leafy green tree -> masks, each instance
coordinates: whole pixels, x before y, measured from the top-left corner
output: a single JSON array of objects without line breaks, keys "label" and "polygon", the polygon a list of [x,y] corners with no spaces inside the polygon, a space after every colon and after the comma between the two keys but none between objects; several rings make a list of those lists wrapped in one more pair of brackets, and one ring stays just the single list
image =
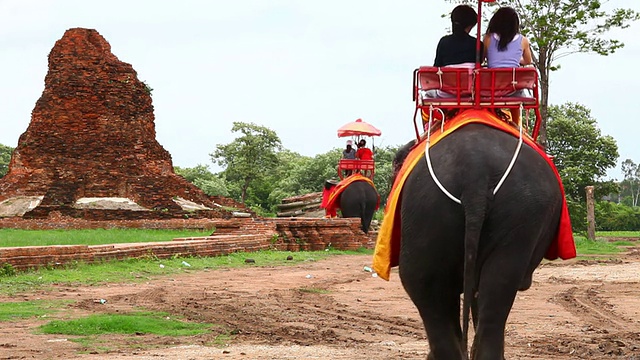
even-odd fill
[{"label": "leafy green tree", "polygon": [[640,195],[640,167],[636,164],[630,159],[626,159],[626,160],[622,162],[621,166],[624,176],[624,180],[622,185],[628,188],[631,198],[631,206],[638,206],[638,199]]},{"label": "leafy green tree", "polygon": [[341,149],[332,149],[325,153],[319,154],[313,157],[302,156],[298,154],[294,153],[289,154],[288,160],[282,162],[284,165],[280,168],[276,187],[269,197],[276,203],[280,203],[283,198],[310,193],[322,191],[325,180],[333,178],[337,178],[337,165],[341,155]]},{"label": "leafy green tree", "polygon": [[381,198],[381,206],[385,204],[392,186],[393,178],[393,170],[392,163],[399,146],[385,146],[375,148],[375,168],[374,183]]},{"label": "leafy green tree", "polygon": [[0,145],[0,178],[2,178],[8,172],[8,168],[14,148],[1,144]]},{"label": "leafy green tree", "polygon": [[280,164],[275,174],[274,187],[269,196],[269,201],[275,205],[281,203],[282,199],[293,196],[299,195],[306,193],[307,187],[304,183],[301,177],[308,162],[312,161],[312,157],[303,156],[297,153],[287,150],[279,152]]},{"label": "leafy green tree", "polygon": [[[519,15],[523,33],[531,42],[534,64],[540,73],[540,98],[542,121],[539,142],[545,147],[547,142],[546,125],[548,118],[550,72],[560,69],[559,60],[569,55],[577,53],[594,53],[605,56],[613,53],[625,45],[618,40],[605,37],[611,30],[628,28],[631,23],[640,19],[640,14],[632,9],[616,9],[609,11],[602,9],[602,0],[498,0],[493,6],[509,6],[515,9]],[[455,2],[478,3],[474,1],[453,1]]]},{"label": "leafy green tree", "polygon": [[176,166],[174,168],[174,172],[179,175],[185,178],[188,182],[195,183],[196,179],[205,180],[210,180],[216,177],[209,169],[208,165],[199,164],[192,168],[183,168]]},{"label": "leafy green tree", "polygon": [[176,166],[174,168],[174,172],[204,191],[207,195],[214,196],[222,196],[226,197],[230,196],[226,181],[222,175],[212,173],[209,169],[208,165],[202,165],[200,164],[192,168],[183,168]]},{"label": "leafy green tree", "polygon": [[607,201],[601,201],[596,203],[595,210],[596,220],[596,228],[600,231],[636,231],[640,230],[640,208],[636,207],[632,207]]},{"label": "leafy green tree", "polygon": [[616,186],[612,181],[606,182],[602,181],[608,169],[615,167],[618,156],[618,148],[614,139],[610,136],[601,134],[596,121],[591,115],[590,110],[582,105],[573,103],[568,103],[561,106],[550,106],[549,111],[548,134],[548,153],[554,156],[554,161],[562,178],[566,194],[577,200],[585,199],[585,186],[596,185],[596,197],[617,192]]},{"label": "leafy green tree", "polygon": [[210,179],[203,179],[201,178],[195,179],[194,184],[196,186],[203,190],[207,195],[214,196],[218,196],[229,197],[230,193],[227,187],[227,184],[224,178],[216,176]]},{"label": "leafy green tree", "polygon": [[231,132],[242,134],[229,144],[218,144],[215,151],[210,154],[212,161],[225,168],[223,172],[227,181],[236,184],[240,190],[240,199],[243,203],[247,198],[248,191],[255,182],[275,171],[280,162],[277,153],[282,147],[280,139],[274,131],[266,127],[257,125],[252,123],[234,122]]}]

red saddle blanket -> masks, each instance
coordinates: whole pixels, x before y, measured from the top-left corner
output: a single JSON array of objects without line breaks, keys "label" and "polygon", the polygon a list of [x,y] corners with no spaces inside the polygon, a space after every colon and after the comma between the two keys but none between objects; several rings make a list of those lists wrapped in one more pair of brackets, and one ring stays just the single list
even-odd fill
[{"label": "red saddle blanket", "polygon": [[[323,197],[322,202],[320,207],[325,208],[327,213],[335,214],[335,213],[340,207],[340,203],[336,200],[339,199],[339,195],[350,185],[354,182],[359,181],[364,181],[368,183],[375,188],[373,181],[359,173],[355,173],[346,178],[342,180],[333,188],[329,191],[323,191]],[[380,199],[379,194],[378,196],[378,201],[376,207],[378,210]]]},{"label": "red saddle blanket", "polygon": [[[413,168],[424,155],[426,138],[424,138],[409,153],[395,180],[389,195],[385,209],[384,219],[377,238],[373,261],[373,268],[381,278],[389,281],[390,269],[398,264],[401,234],[400,217],[400,195],[405,181]],[[563,206],[560,223],[556,237],[547,251],[545,258],[552,260],[559,258],[564,259],[570,259],[576,257],[576,251],[570,219],[561,179],[555,166],[552,161],[547,155],[529,136],[523,135],[523,141],[540,154],[548,163],[556,175],[563,197]],[[466,110],[445,123],[444,129],[439,128],[432,132],[430,139],[430,147],[457,129],[468,124],[476,123],[494,127],[519,138],[519,131],[487,110]]]}]

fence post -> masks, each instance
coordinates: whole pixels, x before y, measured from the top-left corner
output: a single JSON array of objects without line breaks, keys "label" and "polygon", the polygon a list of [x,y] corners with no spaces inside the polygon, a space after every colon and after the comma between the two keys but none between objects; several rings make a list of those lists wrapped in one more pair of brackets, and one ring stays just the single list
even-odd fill
[{"label": "fence post", "polygon": [[585,186],[586,194],[587,219],[587,240],[595,241],[595,213],[594,190],[594,186]]}]

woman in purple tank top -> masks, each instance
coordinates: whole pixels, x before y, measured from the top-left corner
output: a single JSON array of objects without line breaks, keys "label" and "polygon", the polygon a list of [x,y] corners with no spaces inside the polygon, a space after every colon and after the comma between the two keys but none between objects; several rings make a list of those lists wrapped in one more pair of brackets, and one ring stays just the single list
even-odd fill
[{"label": "woman in purple tank top", "polygon": [[513,8],[507,7],[500,7],[490,20],[488,27],[487,32],[483,39],[484,47],[484,53],[487,60],[487,64],[489,68],[510,68],[532,64],[532,57],[529,40],[519,33],[520,24],[518,14]]},{"label": "woman in purple tank top", "polygon": [[[513,8],[507,7],[502,7],[496,11],[491,19],[488,26],[487,32],[483,39],[484,47],[484,52],[488,68],[515,68],[521,66],[530,65],[532,62],[532,57],[529,40],[519,33],[520,26],[518,14]],[[511,118],[516,124],[520,124],[520,120],[521,116],[520,111],[511,111]],[[526,96],[522,89],[509,95],[521,97]]]}]

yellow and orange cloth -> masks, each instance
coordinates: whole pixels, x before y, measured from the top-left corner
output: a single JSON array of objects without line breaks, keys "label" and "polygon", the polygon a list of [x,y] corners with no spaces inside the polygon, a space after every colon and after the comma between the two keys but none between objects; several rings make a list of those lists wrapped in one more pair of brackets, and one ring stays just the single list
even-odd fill
[{"label": "yellow and orange cloth", "polygon": [[[323,198],[321,208],[325,208],[327,214],[335,214],[340,205],[337,200],[342,192],[350,185],[355,182],[359,181],[363,181],[368,183],[375,188],[373,181],[359,173],[355,173],[344,179],[339,182],[335,187],[331,189],[330,193],[323,192]],[[377,210],[380,202],[380,198],[378,194],[378,201],[376,207]]]},{"label": "yellow and orange cloth", "polygon": [[[398,265],[401,235],[400,216],[401,194],[403,185],[411,171],[424,155],[426,137],[412,148],[396,178],[389,195],[385,209],[385,216],[377,238],[373,261],[373,269],[382,279],[389,280],[391,268]],[[563,206],[560,223],[556,237],[546,253],[545,258],[552,260],[559,258],[564,259],[574,258],[576,254],[575,245],[567,205],[561,180],[556,168],[552,161],[546,154],[529,136],[523,134],[523,141],[538,152],[548,163],[556,175],[563,197]],[[491,126],[519,138],[519,131],[487,110],[466,110],[445,123],[444,129],[439,128],[431,133],[430,146],[434,145],[449,134],[463,126],[474,123]]]}]

